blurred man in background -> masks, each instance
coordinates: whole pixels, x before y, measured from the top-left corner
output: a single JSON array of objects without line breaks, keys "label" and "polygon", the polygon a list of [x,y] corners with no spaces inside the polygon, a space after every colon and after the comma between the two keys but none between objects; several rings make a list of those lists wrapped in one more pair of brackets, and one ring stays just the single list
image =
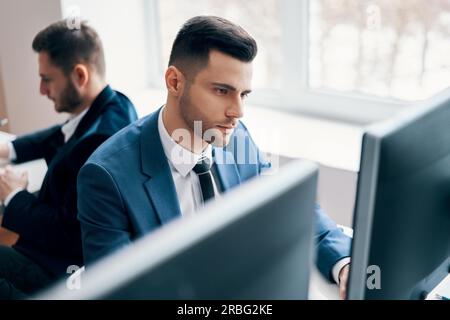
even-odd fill
[{"label": "blurred man in background", "polygon": [[70,113],[69,118],[66,122],[35,133],[19,137],[12,142],[0,144],[0,157],[18,163],[45,157],[48,166],[48,170],[38,195],[32,194],[26,190],[28,181],[26,173],[16,173],[10,167],[0,170],[0,198],[5,207],[2,219],[2,227],[15,233],[17,241],[12,247],[0,245],[0,299],[23,298],[46,286],[58,278],[64,275],[70,266],[83,266],[80,228],[77,218],[77,176],[80,168],[95,149],[113,134],[137,119],[135,108],[128,98],[119,92],[112,90],[105,80],[105,60],[101,41],[95,30],[83,22],[75,29],[69,27],[66,21],[59,21],[49,26],[37,34],[32,45],[33,49],[38,55],[40,82],[40,92],[54,102],[55,111]]}]

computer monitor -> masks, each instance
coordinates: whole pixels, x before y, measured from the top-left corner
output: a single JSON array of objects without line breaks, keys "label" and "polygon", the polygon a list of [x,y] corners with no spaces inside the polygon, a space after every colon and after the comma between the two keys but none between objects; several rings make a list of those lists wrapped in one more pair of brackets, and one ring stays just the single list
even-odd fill
[{"label": "computer monitor", "polygon": [[424,298],[427,292],[449,273],[450,261],[450,89],[388,121],[369,128],[363,136],[361,163],[358,182],[354,221],[354,238],[352,248],[352,258],[348,292],[349,299],[415,299]]},{"label": "computer monitor", "polygon": [[279,173],[254,179],[230,191],[207,205],[195,215],[178,219],[137,241],[132,245],[101,260],[80,275],[80,290],[68,290],[64,281],[34,298],[41,299],[307,299],[310,270],[312,265],[314,249],[313,233],[314,227],[314,208],[318,168],[314,163],[303,161],[294,161],[279,169]]}]

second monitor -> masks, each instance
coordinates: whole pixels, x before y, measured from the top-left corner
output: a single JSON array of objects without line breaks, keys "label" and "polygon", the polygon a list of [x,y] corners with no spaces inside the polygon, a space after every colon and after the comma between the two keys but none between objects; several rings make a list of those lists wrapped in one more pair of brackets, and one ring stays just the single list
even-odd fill
[{"label": "second monitor", "polygon": [[450,265],[450,99],[450,89],[412,109],[390,121],[371,127],[364,135],[354,221],[355,236],[353,241],[351,270],[348,289],[350,299],[413,299],[424,298],[431,289],[448,274]]}]

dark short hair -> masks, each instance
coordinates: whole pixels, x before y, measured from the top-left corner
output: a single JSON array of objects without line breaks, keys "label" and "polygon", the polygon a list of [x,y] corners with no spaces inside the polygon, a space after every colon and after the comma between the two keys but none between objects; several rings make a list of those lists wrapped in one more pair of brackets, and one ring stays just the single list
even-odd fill
[{"label": "dark short hair", "polygon": [[100,76],[105,77],[105,62],[103,48],[101,41],[96,31],[84,21],[80,23],[80,28],[71,28],[66,20],[61,20],[50,25],[38,33],[33,40],[32,47],[34,51],[38,53],[42,52],[46,52],[49,56],[53,64],[61,69],[67,75],[72,71],[76,64],[81,63],[87,64],[95,69]]},{"label": "dark short hair", "polygon": [[172,47],[169,62],[169,66],[174,65],[182,70],[194,66],[201,68],[207,65],[210,51],[217,50],[232,57],[244,62],[251,62],[255,57],[257,53],[257,45],[255,40],[241,27],[223,18],[214,16],[198,16],[190,19],[184,24],[178,33]]}]

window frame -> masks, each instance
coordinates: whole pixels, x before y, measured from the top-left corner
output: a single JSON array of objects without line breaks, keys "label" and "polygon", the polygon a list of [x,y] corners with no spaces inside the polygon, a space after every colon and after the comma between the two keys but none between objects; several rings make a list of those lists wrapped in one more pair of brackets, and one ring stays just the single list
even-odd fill
[{"label": "window frame", "polygon": [[[309,37],[310,12],[309,7],[311,0],[280,0],[281,10],[282,37],[281,41],[282,47],[283,61],[289,61],[289,64],[284,63],[282,67],[282,90],[255,89],[247,102],[253,105],[292,113],[303,114],[363,125],[388,118],[403,108],[414,103],[386,97],[386,98],[368,94],[341,92],[337,90],[310,88],[309,83],[309,54],[310,50]],[[159,0],[148,0],[146,11],[151,21],[149,31],[150,38],[154,44],[149,52],[159,59],[152,63],[150,73],[150,83],[152,88],[164,89],[159,77],[163,72],[161,48],[162,44],[159,11]],[[296,33],[295,30],[302,30]]]}]

